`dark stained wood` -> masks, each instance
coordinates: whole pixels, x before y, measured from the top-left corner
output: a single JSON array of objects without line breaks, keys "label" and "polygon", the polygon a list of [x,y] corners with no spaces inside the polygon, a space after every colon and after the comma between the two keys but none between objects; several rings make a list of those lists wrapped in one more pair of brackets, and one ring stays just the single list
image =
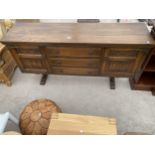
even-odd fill
[{"label": "dark stained wood", "polygon": [[154,52],[155,50],[152,50],[150,54],[147,58],[146,62],[144,66],[143,72],[140,75],[138,80],[136,82],[132,77],[130,80],[130,85],[132,89],[137,90],[141,90],[152,91],[153,96],[154,95],[155,85],[155,57]]},{"label": "dark stained wood", "polygon": [[68,43],[75,44],[98,44],[107,45],[111,44],[114,45],[118,44],[133,45],[140,45],[150,47],[151,45],[155,45],[155,42],[149,33],[144,23],[109,23],[88,23],[67,23],[61,24],[53,23],[55,24],[47,23],[18,23],[13,26],[13,27],[7,34],[3,40],[1,41],[4,43],[38,43],[57,43],[55,44],[61,43],[70,44]]},{"label": "dark stained wood", "polygon": [[48,75],[47,74],[43,74],[40,82],[40,85],[45,85],[46,83],[46,79],[47,81]]},{"label": "dark stained wood", "polygon": [[152,95],[155,96],[155,88],[153,88],[152,90],[151,88]]},{"label": "dark stained wood", "polygon": [[94,68],[99,67],[100,63],[100,59],[94,58],[90,59],[80,58],[79,59],[75,58],[69,58],[57,57],[55,58],[51,58],[48,60],[51,66],[55,66],[68,67],[87,67]]},{"label": "dark stained wood", "polygon": [[99,69],[97,68],[89,68],[75,67],[52,67],[52,73],[56,74],[60,74],[73,75],[90,75],[94,76],[99,75]]},{"label": "dark stained wood", "polygon": [[90,57],[99,58],[101,53],[101,48],[90,48],[74,47],[70,46],[72,47],[62,47],[64,46],[57,47],[51,46],[53,47],[47,47],[46,50],[47,55],[52,58],[53,57],[71,57],[69,58],[73,57],[72,58],[76,57],[77,59],[77,57],[82,58],[88,58]]},{"label": "dark stained wood", "polygon": [[104,60],[102,64],[102,72],[100,72],[104,75],[108,75],[107,74],[115,77],[116,76],[127,76],[125,77],[133,76],[135,73],[141,66],[148,51],[147,49],[125,48],[107,48],[106,50],[105,48]]},{"label": "dark stained wood", "polygon": [[111,77],[109,78],[110,82],[110,87],[111,89],[115,89],[115,78],[113,77]]},{"label": "dark stained wood", "polygon": [[[150,34],[147,29],[145,24],[141,23],[124,24],[122,23],[109,24],[109,23],[104,24],[100,23],[87,24],[83,23],[63,24],[27,23],[23,23],[21,24],[17,24],[10,30],[2,41],[2,42],[6,44],[20,68],[22,72],[29,73],[37,73],[46,75],[51,74],[82,75],[101,76],[105,76],[112,77],[110,81],[112,89],[114,86],[114,77],[129,77],[135,81],[139,80],[144,69],[145,63],[149,56],[152,50],[155,46],[155,42]],[[45,75],[41,83],[45,83],[46,79]]]}]

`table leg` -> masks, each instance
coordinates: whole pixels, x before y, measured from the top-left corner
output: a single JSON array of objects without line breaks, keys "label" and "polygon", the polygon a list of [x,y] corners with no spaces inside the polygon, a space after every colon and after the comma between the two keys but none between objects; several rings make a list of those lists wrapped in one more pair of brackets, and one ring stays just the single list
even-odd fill
[{"label": "table leg", "polygon": [[43,74],[40,82],[40,85],[45,85],[46,83],[46,79],[47,81],[48,75],[47,74]]},{"label": "table leg", "polygon": [[110,79],[110,89],[115,89],[115,78],[114,77],[110,77],[109,81]]}]

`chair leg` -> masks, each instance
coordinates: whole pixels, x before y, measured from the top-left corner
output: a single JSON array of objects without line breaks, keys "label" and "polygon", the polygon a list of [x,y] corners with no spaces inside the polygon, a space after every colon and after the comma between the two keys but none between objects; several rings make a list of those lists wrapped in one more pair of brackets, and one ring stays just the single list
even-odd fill
[{"label": "chair leg", "polygon": [[109,81],[110,79],[110,89],[115,89],[115,78],[114,77],[110,77]]}]

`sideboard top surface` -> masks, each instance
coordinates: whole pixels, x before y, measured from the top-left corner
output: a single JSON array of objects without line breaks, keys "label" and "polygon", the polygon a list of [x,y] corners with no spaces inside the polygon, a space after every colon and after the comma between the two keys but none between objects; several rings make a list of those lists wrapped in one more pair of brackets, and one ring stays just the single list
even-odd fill
[{"label": "sideboard top surface", "polygon": [[18,23],[13,26],[13,27],[6,35],[2,40],[3,43],[54,43],[58,44],[62,43],[67,44],[74,44],[72,43],[79,44],[105,44],[103,45],[110,44],[119,44],[132,45],[130,44],[137,45],[146,45],[148,46],[155,45],[155,42],[151,36],[145,24],[143,23],[90,23],[92,24],[84,23]]}]

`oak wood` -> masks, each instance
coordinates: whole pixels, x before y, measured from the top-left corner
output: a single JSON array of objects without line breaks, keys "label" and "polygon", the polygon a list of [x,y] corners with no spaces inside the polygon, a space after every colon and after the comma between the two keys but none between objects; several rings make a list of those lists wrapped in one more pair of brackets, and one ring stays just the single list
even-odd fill
[{"label": "oak wood", "polygon": [[90,23],[92,24],[84,23],[65,23],[61,24],[53,23],[54,24],[48,23],[18,23],[13,26],[13,28],[6,34],[5,38],[3,38],[2,42],[5,43],[9,43],[13,42],[20,43],[57,43],[55,44],[60,43],[91,44],[100,44],[104,45],[113,44],[138,45],[143,45],[150,47],[151,45],[155,45],[155,42],[151,36],[144,23]]},{"label": "oak wood", "polygon": [[153,47],[155,46],[155,42],[150,34],[147,29],[145,24],[141,23],[124,24],[122,23],[108,24],[110,23],[103,24],[99,23],[93,24],[65,24],[25,23],[21,23],[15,25],[7,34],[2,40],[7,46],[10,50],[13,56],[20,68],[22,72],[29,73],[54,74],[81,75],[103,76],[116,77],[129,77],[134,79],[134,81],[138,81],[144,69],[145,63],[151,52]]},{"label": "oak wood", "polygon": [[48,75],[47,74],[43,74],[40,82],[40,85],[45,85],[46,83],[46,79],[47,81]]},{"label": "oak wood", "polygon": [[57,113],[53,113],[51,117],[51,119],[47,134],[50,135],[56,134],[56,135],[60,134],[58,135],[91,135],[113,135],[117,134],[116,121],[114,118],[99,117],[95,116],[77,115],[73,114]]},{"label": "oak wood", "polygon": [[0,57],[2,64],[1,62],[0,71],[0,81],[5,83],[7,86],[11,86],[12,84],[11,79],[17,66],[17,65],[15,61],[11,55],[10,52],[6,47],[6,46],[0,43]]},{"label": "oak wood", "polygon": [[155,88],[153,88],[152,90],[151,88],[152,95],[155,96]]},{"label": "oak wood", "polygon": [[149,55],[146,58],[146,60],[143,66],[141,67],[144,69],[141,69],[138,80],[137,78],[130,78],[129,82],[130,82],[131,89],[138,90],[140,90],[151,91],[153,96],[154,94],[155,96],[155,90],[154,92],[155,88],[155,48],[151,50]]},{"label": "oak wood", "polygon": [[111,89],[115,89],[115,78],[113,77],[111,77],[109,78],[110,82],[110,87]]}]

